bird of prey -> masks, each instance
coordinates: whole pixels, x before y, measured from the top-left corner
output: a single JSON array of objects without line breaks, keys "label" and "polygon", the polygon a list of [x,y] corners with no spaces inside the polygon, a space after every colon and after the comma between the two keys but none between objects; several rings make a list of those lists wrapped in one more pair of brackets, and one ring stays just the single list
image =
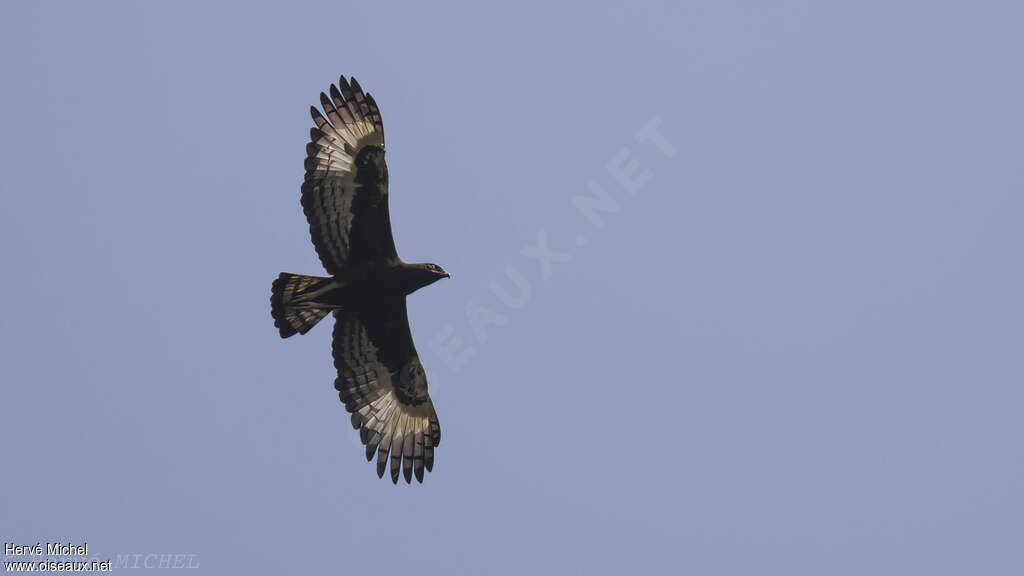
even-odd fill
[{"label": "bird of prey", "polygon": [[401,471],[409,484],[413,474],[422,483],[424,470],[432,470],[435,450],[440,440],[440,425],[429,395],[426,376],[413,343],[407,316],[406,298],[410,293],[450,275],[437,264],[407,264],[398,257],[392,234],[388,204],[388,174],[381,114],[373,98],[352,78],[350,83],[344,76],[320,97],[322,112],[314,106],[310,109],[314,123],[306,149],[305,176],[301,189],[301,201],[316,251],[330,278],[282,273],[272,282],[271,313],[282,338],[307,332],[329,313],[334,313],[333,356],[338,375],[334,384],[366,449],[367,461],[377,455],[377,475],[383,477],[389,458],[391,480],[396,484]]}]

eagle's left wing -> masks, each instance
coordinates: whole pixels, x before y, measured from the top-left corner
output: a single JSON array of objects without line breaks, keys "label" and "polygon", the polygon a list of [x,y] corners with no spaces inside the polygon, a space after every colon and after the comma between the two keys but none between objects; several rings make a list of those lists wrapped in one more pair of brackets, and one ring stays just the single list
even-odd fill
[{"label": "eagle's left wing", "polygon": [[382,477],[390,454],[390,472],[393,482],[397,483],[401,469],[407,482],[411,482],[413,471],[418,481],[422,482],[425,469],[432,470],[435,447],[440,443],[440,427],[434,407],[428,393],[425,373],[414,348],[408,322],[404,297],[371,302],[356,311],[338,310],[334,313],[336,320],[333,336],[333,355],[338,374],[335,384],[341,400],[352,415],[352,426],[360,431],[360,439],[366,446],[366,456],[369,461],[377,454],[377,474]]},{"label": "eagle's left wing", "polygon": [[342,76],[337,87],[331,84],[330,95],[320,93],[323,112],[314,107],[310,110],[316,127],[311,129],[311,141],[308,145],[301,202],[309,224],[311,239],[326,270],[333,276],[341,275],[348,266],[372,260],[388,259],[397,257],[390,223],[387,180],[378,178],[374,166],[360,168],[357,162],[363,152],[370,149],[384,157],[384,134],[380,112],[372,96],[363,92],[354,77],[350,83]]}]

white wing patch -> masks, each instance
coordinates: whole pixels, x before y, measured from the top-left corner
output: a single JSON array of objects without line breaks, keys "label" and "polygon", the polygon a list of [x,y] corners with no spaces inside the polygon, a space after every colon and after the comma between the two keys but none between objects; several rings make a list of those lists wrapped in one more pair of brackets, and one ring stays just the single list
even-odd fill
[{"label": "white wing patch", "polygon": [[384,136],[382,122],[379,110],[371,95],[364,93],[355,78],[350,85],[343,76],[339,81],[340,89],[332,84],[330,88],[330,96],[322,92],[320,96],[323,113],[315,107],[311,107],[311,114],[317,129],[314,133],[307,157],[311,161],[307,165],[307,172],[318,174],[322,172],[347,175],[353,173],[353,160],[365,146],[384,147]]}]

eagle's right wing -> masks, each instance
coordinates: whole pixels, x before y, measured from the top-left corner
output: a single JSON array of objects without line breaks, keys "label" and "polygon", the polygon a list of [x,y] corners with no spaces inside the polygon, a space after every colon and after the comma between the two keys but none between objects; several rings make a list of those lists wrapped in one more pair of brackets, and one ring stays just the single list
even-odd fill
[{"label": "eagle's right wing", "polygon": [[337,310],[333,339],[333,355],[338,374],[335,384],[341,400],[350,414],[353,427],[359,429],[362,443],[366,445],[366,456],[369,461],[377,454],[377,474],[382,477],[387,466],[390,451],[390,472],[392,481],[397,483],[401,469],[407,482],[411,482],[413,471],[418,481],[422,482],[425,468],[428,472],[433,468],[434,448],[440,443],[440,427],[434,407],[428,393],[425,373],[414,348],[408,322],[404,296],[367,303],[358,310]]},{"label": "eagle's right wing", "polygon": [[310,109],[316,127],[311,130],[311,141],[308,145],[301,202],[310,227],[311,238],[321,261],[330,275],[339,276],[348,266],[375,259],[396,257],[389,216],[386,180],[376,185],[363,185],[376,179],[372,175],[362,174],[354,162],[367,147],[377,147],[383,155],[384,135],[380,112],[373,98],[364,92],[353,77],[351,85],[341,76],[338,87],[331,85],[330,96],[321,92],[322,114],[315,106]]}]

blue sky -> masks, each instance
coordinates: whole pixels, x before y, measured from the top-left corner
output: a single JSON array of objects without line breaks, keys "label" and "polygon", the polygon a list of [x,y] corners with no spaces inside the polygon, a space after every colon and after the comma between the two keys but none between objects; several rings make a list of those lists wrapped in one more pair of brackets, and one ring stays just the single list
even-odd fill
[{"label": "blue sky", "polygon": [[[367,5],[363,4],[8,3],[0,10],[2,209],[3,296],[0,539],[13,543],[86,542],[98,560],[130,554],[189,554],[209,574],[416,572],[430,574],[1019,574],[1024,568],[1021,353],[1024,153],[1021,5],[1008,2],[776,2]],[[393,227],[404,260],[438,262],[454,276],[410,297],[411,325],[444,430],[434,472],[414,487],[376,479],[333,389],[329,325],[281,342],[269,316],[269,286],[278,272],[321,273],[298,202],[310,106],[340,74],[355,75],[380,104],[387,133]]]}]

